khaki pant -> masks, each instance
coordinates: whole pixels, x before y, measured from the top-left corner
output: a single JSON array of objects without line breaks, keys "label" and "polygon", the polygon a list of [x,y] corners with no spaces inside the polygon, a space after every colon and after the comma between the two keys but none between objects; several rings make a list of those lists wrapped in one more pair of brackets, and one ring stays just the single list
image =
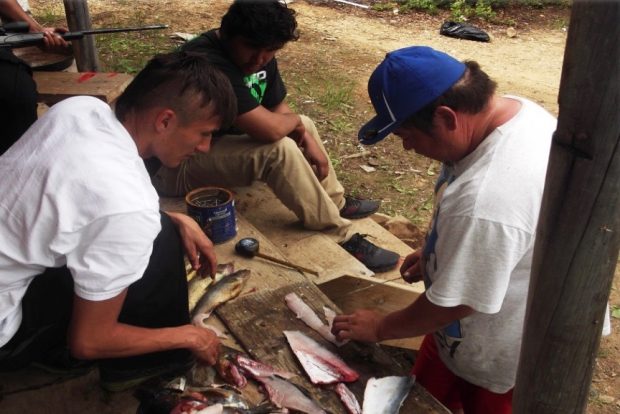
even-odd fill
[{"label": "khaki pant", "polygon": [[[322,231],[339,243],[346,240],[351,236],[351,222],[340,217],[340,210],[344,205],[344,189],[338,181],[333,167],[330,162],[328,176],[320,183],[303,154],[292,139],[285,138],[273,143],[267,144],[259,142],[246,135],[228,135],[216,138],[209,152],[205,154],[197,154],[174,169],[163,167],[153,176],[153,185],[162,196],[183,196],[192,189],[208,185],[228,187],[249,186],[256,180],[265,182],[284,205],[294,212],[307,229]],[[323,152],[327,155],[314,123],[308,117],[302,116],[302,121],[308,133],[315,138]]]}]

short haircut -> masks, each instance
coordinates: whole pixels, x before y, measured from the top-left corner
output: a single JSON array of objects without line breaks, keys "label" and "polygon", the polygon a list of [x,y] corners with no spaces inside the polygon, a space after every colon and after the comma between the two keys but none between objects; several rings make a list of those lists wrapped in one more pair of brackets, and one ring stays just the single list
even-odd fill
[{"label": "short haircut", "polygon": [[179,117],[181,123],[186,124],[201,116],[196,109],[213,105],[214,114],[220,117],[222,122],[222,128],[229,128],[237,114],[237,105],[236,98],[229,80],[220,70],[211,65],[203,54],[192,52],[176,51],[170,53],[157,55],[150,60],[142,70],[136,76],[117,100],[115,111],[117,117],[122,123],[130,111],[142,111],[157,107],[166,107],[172,109]]},{"label": "short haircut", "polygon": [[240,36],[251,42],[252,45],[258,48],[267,47],[282,46],[290,41],[295,41],[299,38],[294,10],[287,7],[287,5],[277,0],[265,0],[261,1],[253,0],[236,0],[222,18],[219,30],[223,40],[230,40],[236,36]]},{"label": "short haircut", "polygon": [[464,61],[467,68],[464,74],[454,85],[438,98],[427,105],[404,121],[402,125],[404,128],[411,127],[415,127],[423,131],[427,132],[431,131],[434,112],[440,106],[445,106],[457,111],[472,114],[480,113],[486,106],[495,92],[497,85],[480,67],[478,63],[474,61]]}]

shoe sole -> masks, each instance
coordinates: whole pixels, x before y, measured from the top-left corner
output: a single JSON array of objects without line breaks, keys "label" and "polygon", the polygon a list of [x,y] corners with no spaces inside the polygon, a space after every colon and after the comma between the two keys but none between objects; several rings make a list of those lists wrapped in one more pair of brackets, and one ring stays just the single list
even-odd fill
[{"label": "shoe sole", "polygon": [[393,265],[376,268],[371,268],[367,266],[366,265],[367,268],[375,273],[382,273],[387,272],[391,270],[395,269],[398,263],[397,263]]}]

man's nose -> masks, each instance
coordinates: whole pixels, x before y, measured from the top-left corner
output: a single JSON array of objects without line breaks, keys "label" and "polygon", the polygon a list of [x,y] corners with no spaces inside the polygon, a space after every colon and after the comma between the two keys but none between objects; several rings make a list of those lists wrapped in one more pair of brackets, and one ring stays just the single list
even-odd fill
[{"label": "man's nose", "polygon": [[254,61],[255,61],[257,65],[262,66],[266,65],[269,61],[270,57],[270,52],[268,51],[258,51],[254,57]]},{"label": "man's nose", "polygon": [[205,153],[209,151],[211,146],[212,137],[207,137],[209,138],[204,138],[196,148],[196,151],[200,152]]}]

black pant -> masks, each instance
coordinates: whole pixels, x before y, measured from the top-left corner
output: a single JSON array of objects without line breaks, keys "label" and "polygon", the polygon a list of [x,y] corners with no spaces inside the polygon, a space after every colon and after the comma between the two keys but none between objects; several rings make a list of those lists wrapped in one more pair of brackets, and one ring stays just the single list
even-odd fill
[{"label": "black pant", "polygon": [[[147,268],[142,278],[130,286],[119,317],[119,322],[143,327],[154,328],[179,326],[189,323],[188,298],[186,277],[181,240],[175,226],[167,214],[162,214],[162,229],[155,241],[153,251]],[[67,332],[72,310],[73,290],[73,283],[70,271],[65,267],[54,269],[48,269],[34,279],[22,301],[23,319],[18,332],[4,347],[0,348],[0,369],[15,369],[23,367],[34,361],[44,360],[47,352],[66,346]],[[148,368],[173,361],[187,360],[191,355],[185,350],[173,350],[124,358],[100,360],[100,368],[111,371],[122,371]]]},{"label": "black pant", "polygon": [[0,51],[0,155],[6,151],[37,119],[37,100],[38,96],[35,83],[32,77],[32,72],[26,63],[16,58],[9,51]]}]

